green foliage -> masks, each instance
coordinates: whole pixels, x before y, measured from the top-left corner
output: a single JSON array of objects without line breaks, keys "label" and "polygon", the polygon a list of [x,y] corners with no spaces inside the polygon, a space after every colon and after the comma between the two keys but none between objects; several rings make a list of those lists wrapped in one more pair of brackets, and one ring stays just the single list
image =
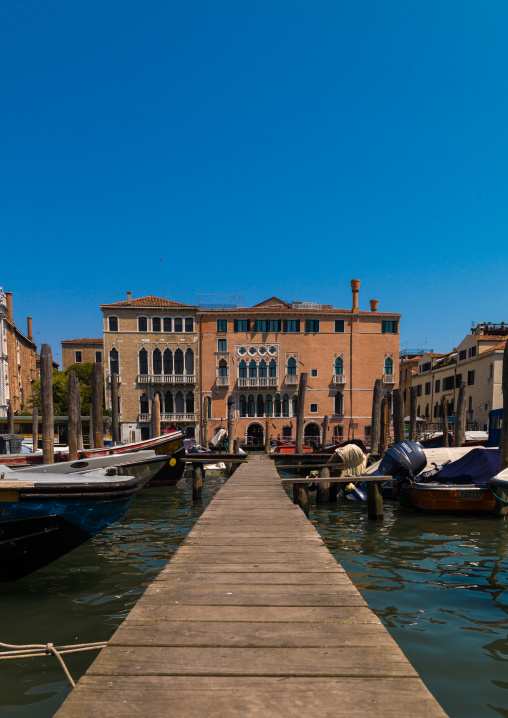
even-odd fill
[{"label": "green foliage", "polygon": [[[90,415],[92,387],[92,363],[86,363],[82,364],[74,364],[68,367],[64,372],[54,371],[53,376],[53,390],[54,416],[68,416],[68,381],[69,373],[72,369],[78,378],[80,386],[81,415],[86,416]],[[40,379],[37,379],[32,386],[32,393],[29,400],[29,404],[32,408],[37,407],[40,414],[42,409]],[[104,411],[104,415],[110,415],[110,411]]]}]

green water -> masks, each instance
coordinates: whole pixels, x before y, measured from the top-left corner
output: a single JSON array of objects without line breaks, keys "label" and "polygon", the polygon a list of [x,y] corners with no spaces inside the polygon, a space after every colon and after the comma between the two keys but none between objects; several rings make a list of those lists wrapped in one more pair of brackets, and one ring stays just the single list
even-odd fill
[{"label": "green water", "polygon": [[[508,524],[488,517],[466,518],[424,516],[398,508],[387,501],[384,522],[368,522],[364,505],[349,502],[317,508],[311,504],[311,519],[336,558],[341,562],[371,607],[379,615],[435,696],[452,718],[508,717],[508,594],[506,590]],[[141,491],[123,521],[51,565],[18,582],[0,585],[0,641],[19,644],[38,643],[70,644],[108,639],[192,526],[223,481],[206,481],[201,505],[192,505],[191,487],[188,479],[181,488],[169,487]],[[55,658],[49,657],[0,662],[0,718],[51,718],[71,688]],[[68,655],[65,660],[75,680],[81,676],[98,653]]]}]

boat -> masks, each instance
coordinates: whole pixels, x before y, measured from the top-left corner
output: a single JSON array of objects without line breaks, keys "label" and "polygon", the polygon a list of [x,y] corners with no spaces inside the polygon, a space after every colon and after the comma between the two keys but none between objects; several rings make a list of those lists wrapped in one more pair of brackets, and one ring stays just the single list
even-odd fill
[{"label": "boat", "polygon": [[204,464],[204,472],[206,477],[209,478],[213,477],[218,478],[224,478],[226,475],[226,464],[223,462],[218,462],[213,464]]},{"label": "boat", "polygon": [[124,515],[142,484],[138,477],[130,476],[106,475],[115,472],[114,468],[105,469],[76,476],[50,474],[41,472],[29,474],[1,467],[0,474],[0,582],[11,581],[22,578],[61,557],[100,532]]}]

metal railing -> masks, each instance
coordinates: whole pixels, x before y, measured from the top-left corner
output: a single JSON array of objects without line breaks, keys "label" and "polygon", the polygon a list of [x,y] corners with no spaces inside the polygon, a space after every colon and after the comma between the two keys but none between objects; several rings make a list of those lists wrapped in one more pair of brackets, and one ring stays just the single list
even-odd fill
[{"label": "metal railing", "polygon": [[194,374],[190,375],[168,374],[148,374],[146,375],[138,375],[137,379],[138,383],[161,384],[196,384],[196,378]]}]

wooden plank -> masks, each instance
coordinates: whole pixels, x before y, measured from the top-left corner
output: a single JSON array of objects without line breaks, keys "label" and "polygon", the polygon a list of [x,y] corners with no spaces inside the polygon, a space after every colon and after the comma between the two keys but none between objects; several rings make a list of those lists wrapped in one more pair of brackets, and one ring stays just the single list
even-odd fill
[{"label": "wooden plank", "polygon": [[[372,482],[376,482],[392,480],[393,476],[361,475],[360,476],[344,477],[340,477],[341,479],[340,483]],[[310,479],[308,478],[282,477],[280,480],[282,484],[308,484],[313,483],[318,484],[324,482],[329,482],[331,478],[326,478],[314,477]]]}]

